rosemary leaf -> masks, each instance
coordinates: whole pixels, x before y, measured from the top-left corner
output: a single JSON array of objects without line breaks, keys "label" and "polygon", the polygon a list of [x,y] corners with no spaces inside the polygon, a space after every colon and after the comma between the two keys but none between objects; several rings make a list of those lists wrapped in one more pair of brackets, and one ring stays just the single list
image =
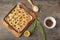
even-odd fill
[{"label": "rosemary leaf", "polygon": [[38,13],[40,10],[41,12],[42,5],[40,4],[37,5],[39,9]]},{"label": "rosemary leaf", "polygon": [[32,33],[33,33],[36,26],[37,20],[36,22],[36,18],[34,22],[33,22],[31,27],[32,27],[30,31],[32,35]]},{"label": "rosemary leaf", "polygon": [[42,34],[42,40],[46,40],[46,36],[41,24],[37,19],[37,25],[39,29]]}]

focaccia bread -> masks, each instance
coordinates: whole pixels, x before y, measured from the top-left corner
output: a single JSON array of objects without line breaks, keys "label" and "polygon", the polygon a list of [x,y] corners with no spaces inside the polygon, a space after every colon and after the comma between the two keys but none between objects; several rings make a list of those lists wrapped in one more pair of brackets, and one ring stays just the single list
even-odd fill
[{"label": "focaccia bread", "polygon": [[17,32],[21,32],[24,28],[25,27],[26,27],[28,23],[32,20],[32,16],[29,14],[27,13],[29,12],[27,12],[22,8],[19,6],[20,7],[16,6],[6,17],[5,19],[9,24],[9,26],[10,24],[12,28],[13,27]]}]

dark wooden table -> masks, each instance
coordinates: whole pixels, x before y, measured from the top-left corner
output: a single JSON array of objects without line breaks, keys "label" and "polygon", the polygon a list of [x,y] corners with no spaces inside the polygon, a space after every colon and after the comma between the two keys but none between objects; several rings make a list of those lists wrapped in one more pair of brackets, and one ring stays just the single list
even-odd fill
[{"label": "dark wooden table", "polygon": [[[36,13],[34,13],[38,16],[39,20],[43,26],[44,29],[46,34],[46,39],[49,40],[60,40],[60,0],[33,0],[33,3],[36,5],[41,4],[42,8],[41,9],[41,14],[40,12]],[[0,0],[0,40],[42,40],[42,37],[40,32],[37,26],[37,28],[36,28],[32,36],[28,37],[25,37],[23,36],[19,38],[17,38],[14,36],[8,31],[7,32],[7,28],[6,30],[5,27],[1,24],[1,20],[5,17],[3,16],[7,16],[5,15],[15,6],[18,1],[20,1],[26,4],[28,8],[29,7],[31,10],[31,5],[25,0]],[[52,29],[48,29],[44,26],[43,22],[46,17],[49,17],[47,16],[52,16],[56,18],[57,23],[56,27]],[[29,31],[31,27],[29,27],[28,29]]]}]

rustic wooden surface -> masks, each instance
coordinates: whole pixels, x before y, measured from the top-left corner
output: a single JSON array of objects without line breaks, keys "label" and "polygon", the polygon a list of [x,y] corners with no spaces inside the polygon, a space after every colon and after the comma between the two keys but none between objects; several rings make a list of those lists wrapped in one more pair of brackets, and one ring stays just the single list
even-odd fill
[{"label": "rustic wooden surface", "polygon": [[[42,8],[41,9],[41,14],[40,12],[36,13],[34,13],[38,16],[39,20],[43,26],[44,29],[46,33],[46,40],[60,40],[60,0],[33,0],[33,3],[36,5],[41,4]],[[6,15],[16,4],[16,3],[20,1],[26,4],[28,8],[29,7],[31,10],[31,7],[29,3],[28,4],[27,0],[0,0],[0,40],[42,40],[42,37],[40,32],[37,26],[37,28],[36,28],[32,36],[28,37],[28,38],[23,36],[19,38],[14,37],[8,30],[7,32],[7,28],[6,30],[2,24],[1,25],[1,20],[5,17],[3,16],[7,16]],[[49,16],[52,16],[56,18],[57,24],[55,28],[51,29],[47,29],[43,24],[44,19]],[[31,27],[30,26],[28,30],[30,30]]]}]

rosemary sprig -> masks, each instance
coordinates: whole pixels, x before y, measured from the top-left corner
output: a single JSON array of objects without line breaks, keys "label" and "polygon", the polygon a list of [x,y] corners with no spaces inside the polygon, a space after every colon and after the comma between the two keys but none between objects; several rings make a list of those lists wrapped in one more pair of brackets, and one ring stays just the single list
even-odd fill
[{"label": "rosemary sprig", "polygon": [[38,13],[39,11],[40,13],[42,6],[41,4],[40,4],[37,5],[39,9]]},{"label": "rosemary sprig", "polygon": [[33,33],[37,23],[36,18],[34,22],[33,22],[31,27],[32,27],[30,31],[32,35],[32,33]]},{"label": "rosemary sprig", "polygon": [[46,40],[46,36],[42,26],[40,22],[39,22],[37,18],[37,25],[39,29],[42,34],[42,40]]}]

